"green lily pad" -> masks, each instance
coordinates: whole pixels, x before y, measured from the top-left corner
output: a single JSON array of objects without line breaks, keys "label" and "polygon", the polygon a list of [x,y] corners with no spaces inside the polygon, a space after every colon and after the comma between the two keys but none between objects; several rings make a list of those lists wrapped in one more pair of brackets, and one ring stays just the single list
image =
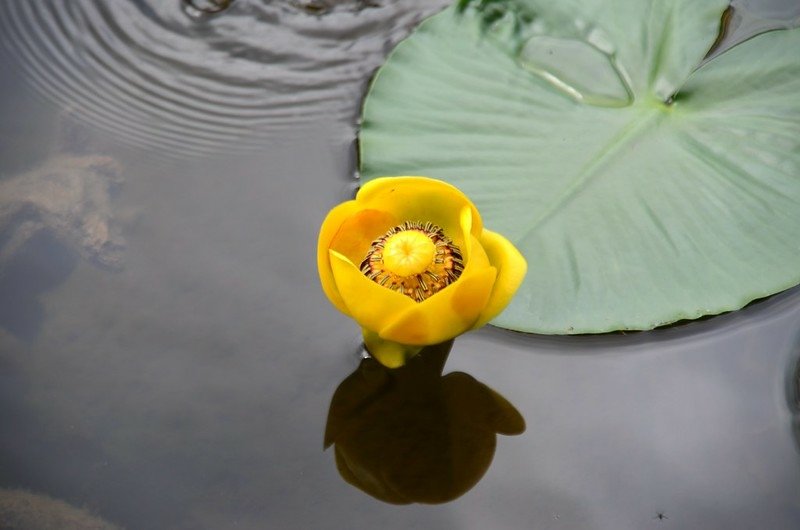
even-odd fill
[{"label": "green lily pad", "polygon": [[398,46],[376,76],[364,105],[360,139],[362,180],[387,175],[426,175],[456,184],[476,202],[487,227],[510,238],[528,259],[528,276],[513,301],[492,324],[520,331],[544,333],[593,333],[624,329],[648,329],[680,320],[728,311],[800,283],[800,30],[775,31],[751,39],[696,69],[715,39],[727,0],[619,0],[612,5],[602,0],[482,0],[498,12],[449,9],[427,20]]}]

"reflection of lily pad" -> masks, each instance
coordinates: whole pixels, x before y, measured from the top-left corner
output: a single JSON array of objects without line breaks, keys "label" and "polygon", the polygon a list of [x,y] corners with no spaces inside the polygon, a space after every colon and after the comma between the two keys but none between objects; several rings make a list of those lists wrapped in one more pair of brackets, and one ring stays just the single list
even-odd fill
[{"label": "reflection of lily pad", "polygon": [[507,15],[482,32],[482,18],[469,9],[460,17],[452,8],[426,21],[410,38],[400,44],[376,77],[365,104],[361,137],[362,175],[365,180],[391,174],[424,174],[456,184],[476,202],[486,226],[509,237],[529,259],[528,277],[513,302],[493,323],[517,330],[548,333],[602,332],[618,329],[647,329],[678,320],[735,309],[800,282],[800,30],[777,31],[751,39],[694,71],[714,41],[727,0],[621,0],[610,7],[602,0],[515,0],[536,15],[522,28]]}]

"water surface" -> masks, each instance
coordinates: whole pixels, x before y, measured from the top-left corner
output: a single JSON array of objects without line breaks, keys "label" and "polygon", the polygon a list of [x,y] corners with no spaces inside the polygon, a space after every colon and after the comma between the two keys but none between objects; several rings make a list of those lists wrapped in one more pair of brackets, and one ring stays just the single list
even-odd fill
[{"label": "water surface", "polygon": [[[444,372],[463,371],[504,397],[525,418],[525,433],[498,437],[494,459],[482,480],[463,496],[446,504],[395,506],[374,499],[343,480],[322,441],[333,391],[360,363],[359,330],[328,304],[318,285],[314,253],[319,224],[330,207],[351,196],[355,186],[355,137],[360,102],[371,73],[419,21],[448,2],[298,2],[237,0],[217,16],[195,17],[178,2],[70,2],[13,0],[0,6],[0,60],[7,75],[0,76],[0,181],[7,218],[0,230],[0,429],[0,492],[23,489],[82,508],[128,529],[398,528],[793,529],[800,525],[800,464],[798,427],[797,368],[800,355],[800,289],[790,290],[737,312],[651,332],[581,337],[529,336],[487,328],[456,340]],[[795,20],[800,14],[791,2],[744,2],[730,40]],[[22,201],[22,182],[35,183],[28,202]],[[52,178],[69,185],[56,193],[46,183]]]}]

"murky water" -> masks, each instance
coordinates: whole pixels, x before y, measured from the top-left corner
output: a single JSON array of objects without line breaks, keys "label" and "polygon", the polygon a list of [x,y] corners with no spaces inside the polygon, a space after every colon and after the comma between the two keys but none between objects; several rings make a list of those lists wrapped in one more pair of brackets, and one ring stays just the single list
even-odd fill
[{"label": "murky water", "polygon": [[[428,416],[397,404],[414,401],[382,386],[389,376],[361,363],[359,330],[329,305],[318,285],[314,253],[318,227],[328,208],[353,194],[354,144],[360,101],[371,73],[416,23],[448,3],[419,0],[397,2],[236,0],[215,16],[196,13],[181,2],[54,1],[14,0],[0,7],[0,188],[0,528],[28,505],[47,518],[71,510],[130,529],[398,528],[795,529],[800,525],[800,407],[798,397],[800,346],[800,290],[794,289],[730,314],[645,333],[582,337],[528,336],[487,328],[456,340],[442,375],[430,369],[419,387],[438,407]],[[742,2],[726,41],[798,21],[796,1]],[[445,504],[396,506],[364,494],[374,473],[390,474],[402,492],[416,491],[416,500],[444,500],[483,477],[463,495]],[[350,403],[375,403],[406,415],[414,430],[404,430],[374,409],[353,413]],[[415,490],[423,474],[408,466],[447,458],[453,463]],[[428,461],[382,449],[406,434]],[[337,470],[336,453],[355,467],[348,484]],[[344,380],[335,419],[329,423],[328,406]],[[458,438],[441,434],[442,416],[457,425]],[[323,451],[326,427],[335,446]],[[417,389],[404,378],[394,388]]]}]

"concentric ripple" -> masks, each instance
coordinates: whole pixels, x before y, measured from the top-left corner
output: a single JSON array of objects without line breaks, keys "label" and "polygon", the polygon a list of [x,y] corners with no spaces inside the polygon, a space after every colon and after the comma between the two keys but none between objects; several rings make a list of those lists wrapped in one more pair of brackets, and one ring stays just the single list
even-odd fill
[{"label": "concentric ripple", "polygon": [[[10,53],[36,88],[73,114],[127,142],[177,155],[225,150],[252,150],[274,139],[300,139],[303,126],[318,126],[322,121],[355,125],[362,93],[371,73],[383,62],[388,52],[421,20],[449,4],[450,0],[75,0],[12,0],[0,3],[0,53]],[[738,36],[775,28],[774,12],[757,13],[762,1],[738,0],[735,7],[751,14],[746,20],[750,26],[735,19]],[[780,13],[780,26],[795,13]]]},{"label": "concentric ripple", "polygon": [[356,122],[363,88],[373,70],[382,63],[387,53],[423,18],[445,6],[446,0],[415,0],[370,2],[343,0],[312,3],[264,0],[236,0],[215,16],[190,16],[182,2],[101,0],[66,2],[59,0],[16,0],[0,5],[0,52],[10,52],[34,87],[75,115],[127,142],[153,149],[182,154],[257,148],[270,140],[298,134],[304,125],[317,126],[323,122]]}]

